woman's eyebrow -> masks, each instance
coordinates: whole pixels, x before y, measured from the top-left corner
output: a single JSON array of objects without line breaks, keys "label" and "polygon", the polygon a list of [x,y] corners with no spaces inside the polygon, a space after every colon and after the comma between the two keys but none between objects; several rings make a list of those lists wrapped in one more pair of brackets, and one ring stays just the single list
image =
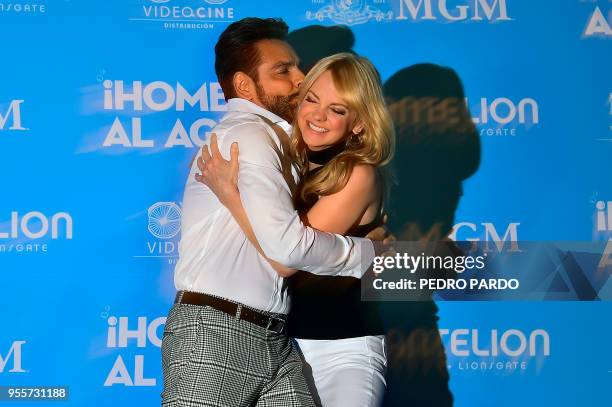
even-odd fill
[{"label": "woman's eyebrow", "polygon": [[[342,107],[348,110],[349,110],[348,106],[345,105],[341,103],[331,103],[331,105]],[[317,99],[320,99],[316,93],[310,89],[309,88],[308,92],[313,94]]]}]

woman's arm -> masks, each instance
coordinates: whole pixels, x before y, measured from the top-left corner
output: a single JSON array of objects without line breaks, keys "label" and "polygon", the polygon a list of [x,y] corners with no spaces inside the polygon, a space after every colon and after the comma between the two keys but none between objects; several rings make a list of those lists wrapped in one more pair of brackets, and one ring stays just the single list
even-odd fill
[{"label": "woman's arm", "polygon": [[346,185],[339,191],[333,194],[321,197],[311,209],[306,214],[307,223],[314,228],[323,231],[345,235],[353,226],[357,226],[360,220],[364,217],[374,219],[380,208],[373,205],[378,199],[379,193],[377,185],[377,177],[375,168],[370,165],[355,165]]}]

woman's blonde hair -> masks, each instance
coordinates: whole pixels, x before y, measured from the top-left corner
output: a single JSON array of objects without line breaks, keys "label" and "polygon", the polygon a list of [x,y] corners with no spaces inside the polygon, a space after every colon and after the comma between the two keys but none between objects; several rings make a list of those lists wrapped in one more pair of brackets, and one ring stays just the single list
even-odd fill
[{"label": "woman's blonde hair", "polygon": [[302,180],[295,194],[296,205],[311,203],[320,196],[329,195],[339,191],[346,185],[355,165],[360,164],[367,164],[378,167],[388,164],[392,158],[394,150],[394,128],[390,114],[385,105],[380,78],[377,71],[368,59],[348,53],[340,53],[322,59],[308,72],[301,86],[298,104],[301,104],[314,82],[325,72],[331,72],[334,84],[340,96],[350,109],[356,113],[357,123],[363,124],[363,129],[358,135],[352,134],[347,140],[345,149],[311,177],[306,177],[308,170],[307,146],[304,141],[296,121],[294,127],[291,148],[294,157],[300,169]]}]

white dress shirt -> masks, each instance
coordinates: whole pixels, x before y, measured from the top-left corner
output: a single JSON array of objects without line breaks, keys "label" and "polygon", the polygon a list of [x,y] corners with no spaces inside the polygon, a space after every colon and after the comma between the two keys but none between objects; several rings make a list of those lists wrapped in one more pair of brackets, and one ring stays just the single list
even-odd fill
[{"label": "white dress shirt", "polygon": [[[260,246],[268,257],[288,267],[318,274],[351,276],[361,278],[374,257],[374,248],[371,240],[326,233],[303,225],[292,203],[292,191],[288,183],[297,182],[298,175],[294,165],[288,161],[288,156],[279,137],[259,115],[263,116],[290,133],[291,126],[278,116],[244,99],[229,99],[227,113],[212,131],[217,134],[220,152],[227,160],[232,142],[239,143],[239,188],[242,202]],[[232,300],[260,310],[286,314],[289,307],[284,281],[252,245],[230,213],[207,186],[195,180],[194,175],[200,171],[194,159],[185,187],[182,214],[182,234],[179,246],[179,258],[175,270],[175,285],[177,289],[210,294]]]}]

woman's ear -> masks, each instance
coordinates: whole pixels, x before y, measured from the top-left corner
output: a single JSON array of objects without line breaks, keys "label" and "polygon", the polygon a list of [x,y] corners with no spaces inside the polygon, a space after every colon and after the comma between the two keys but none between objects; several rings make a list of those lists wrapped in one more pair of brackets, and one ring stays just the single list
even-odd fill
[{"label": "woman's ear", "polygon": [[355,124],[355,125],[352,130],[352,134],[353,133],[356,135],[360,134],[363,131],[364,127],[363,123],[359,121]]}]

